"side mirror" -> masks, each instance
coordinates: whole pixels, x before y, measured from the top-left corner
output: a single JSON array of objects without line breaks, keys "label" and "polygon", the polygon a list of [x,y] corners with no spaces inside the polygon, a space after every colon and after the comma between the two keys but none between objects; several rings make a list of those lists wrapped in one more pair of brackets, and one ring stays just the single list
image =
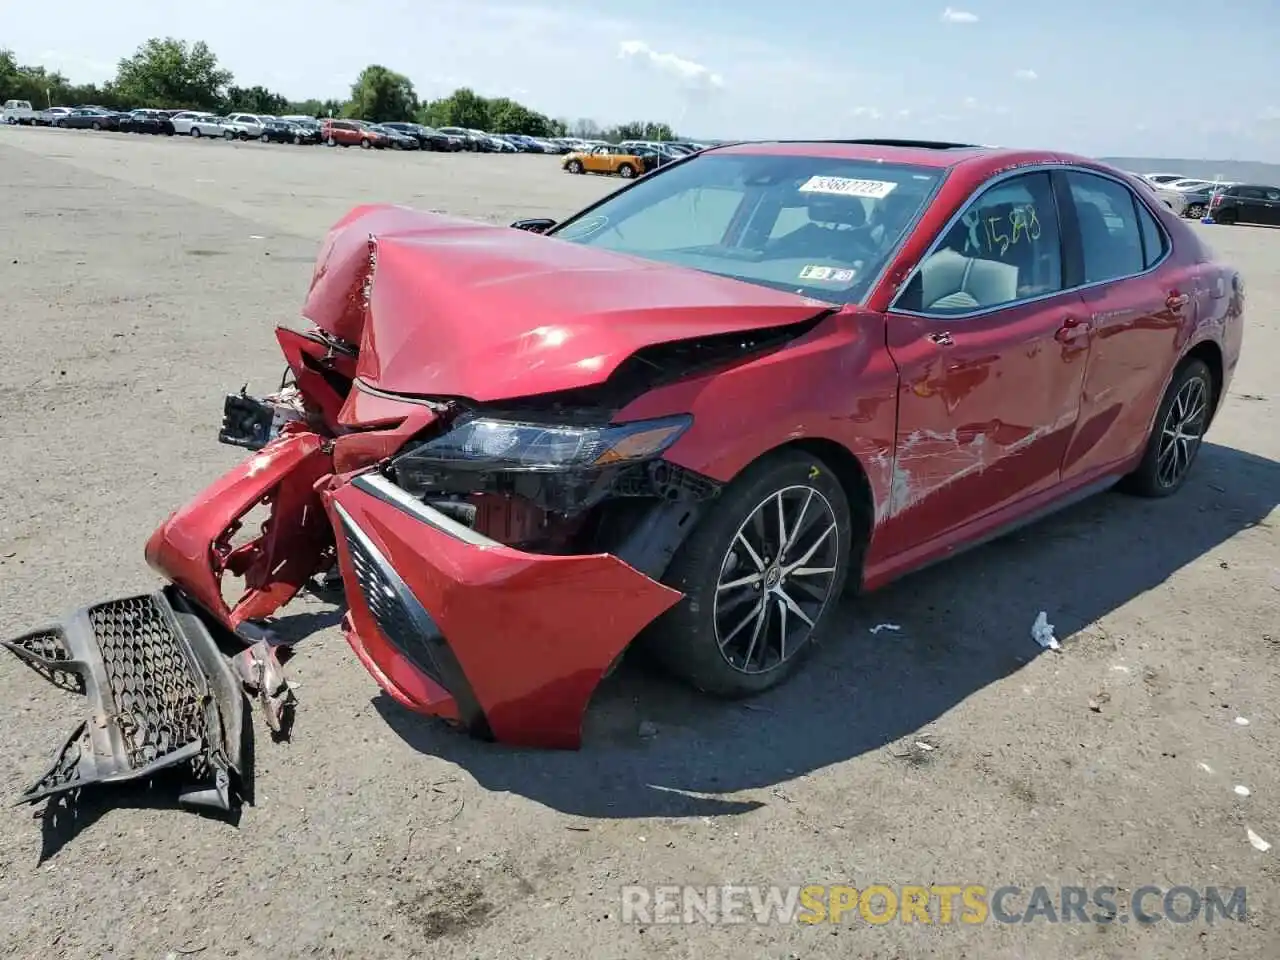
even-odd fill
[{"label": "side mirror", "polygon": [[513,228],[541,234],[554,227],[556,223],[553,219],[545,218],[531,218],[518,220],[509,225]]}]

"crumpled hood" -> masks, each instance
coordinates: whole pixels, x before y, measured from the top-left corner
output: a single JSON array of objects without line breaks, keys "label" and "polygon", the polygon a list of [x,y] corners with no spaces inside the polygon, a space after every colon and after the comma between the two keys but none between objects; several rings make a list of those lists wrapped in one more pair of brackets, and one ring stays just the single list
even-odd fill
[{"label": "crumpled hood", "polygon": [[603,382],[635,350],[666,342],[788,325],[808,320],[832,306],[818,300],[513,229],[393,206],[366,206],[355,209],[330,231],[318,259],[303,314],[315,325],[360,347],[357,375],[373,387],[393,393],[465,397],[485,401],[554,392]]}]

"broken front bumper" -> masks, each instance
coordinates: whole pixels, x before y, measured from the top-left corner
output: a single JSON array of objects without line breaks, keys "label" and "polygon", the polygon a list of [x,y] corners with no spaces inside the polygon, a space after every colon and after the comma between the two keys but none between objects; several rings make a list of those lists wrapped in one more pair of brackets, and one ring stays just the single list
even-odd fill
[{"label": "broken front bumper", "polygon": [[242,688],[204,621],[172,585],[158,592],[104,602],[78,611],[59,622],[2,644],[56,686],[84,693],[88,700],[88,714],[57,754],[50,770],[22,795],[21,802],[33,802],[91,784],[142,779],[168,769],[184,771],[186,783],[180,798],[186,804],[230,810],[245,791],[243,754],[246,734]]},{"label": "broken front bumper", "polygon": [[680,600],[683,595],[649,578],[611,554],[558,556],[523,553],[487,538],[417,500],[381,476],[367,473],[324,495],[337,536],[338,555],[350,608],[343,625],[349,642],[366,667],[390,695],[409,708],[455,721],[476,735],[514,744],[574,749],[580,745],[582,717],[601,678],[645,625]]}]

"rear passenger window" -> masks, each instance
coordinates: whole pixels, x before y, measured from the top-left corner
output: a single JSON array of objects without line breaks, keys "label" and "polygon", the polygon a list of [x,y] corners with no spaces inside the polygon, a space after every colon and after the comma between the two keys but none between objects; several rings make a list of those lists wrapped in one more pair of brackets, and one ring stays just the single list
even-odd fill
[{"label": "rear passenger window", "polygon": [[1011,177],[987,188],[974,199],[916,271],[896,303],[898,309],[944,316],[960,315],[1049,295],[1062,290],[1061,242],[1050,174],[1038,172]]},{"label": "rear passenger window", "polygon": [[1134,203],[1141,234],[1145,269],[1149,269],[1153,266],[1165,255],[1167,247],[1167,241],[1163,231],[1156,222],[1155,218],[1144,204],[1135,198]]},{"label": "rear passenger window", "polygon": [[1089,283],[1103,282],[1140,273],[1145,269],[1142,236],[1137,220],[1134,196],[1126,186],[1107,178],[1068,170],[1066,177],[1076,209],[1084,263],[1084,282]]}]

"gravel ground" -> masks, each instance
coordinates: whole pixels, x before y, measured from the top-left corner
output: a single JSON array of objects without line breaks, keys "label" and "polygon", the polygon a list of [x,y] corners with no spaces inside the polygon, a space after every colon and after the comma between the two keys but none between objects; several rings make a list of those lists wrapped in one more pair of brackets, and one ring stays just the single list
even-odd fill
[{"label": "gravel ground", "polygon": [[[1190,484],[1172,501],[1142,502],[1110,493],[858,603],[803,675],[749,706],[706,703],[632,664],[609,680],[591,711],[584,751],[558,755],[474,743],[389,704],[340,639],[334,609],[310,598],[288,608],[290,629],[312,630],[289,667],[301,700],[292,743],[275,745],[259,732],[257,803],[234,825],[173,808],[165,791],[102,790],[56,822],[17,806],[0,817],[0,954],[15,957],[582,957],[586,958],[785,957],[1180,958],[1276,955],[1279,850],[1256,851],[1247,830],[1280,845],[1280,780],[1275,763],[1280,586],[1275,510],[1279,498],[1280,231],[1205,226],[1211,241],[1246,272],[1251,296],[1245,359]],[[0,384],[0,629],[8,636],[74,606],[155,584],[141,557],[143,540],[164,516],[237,459],[215,441],[224,391],[275,383],[282,365],[271,327],[295,320],[323,231],[357,202],[391,201],[493,220],[566,213],[612,188],[611,180],[563,175],[551,158],[409,155],[8,128],[0,131],[4,361]],[[1115,885],[1121,902],[1143,884],[1248,887],[1245,922],[931,925],[650,925],[620,922],[622,884],[852,884]],[[0,659],[0,794],[14,798],[39,772],[75,720],[79,706],[8,657]],[[1063,652],[1042,654],[1028,633],[1040,609],[1056,625]]]}]

